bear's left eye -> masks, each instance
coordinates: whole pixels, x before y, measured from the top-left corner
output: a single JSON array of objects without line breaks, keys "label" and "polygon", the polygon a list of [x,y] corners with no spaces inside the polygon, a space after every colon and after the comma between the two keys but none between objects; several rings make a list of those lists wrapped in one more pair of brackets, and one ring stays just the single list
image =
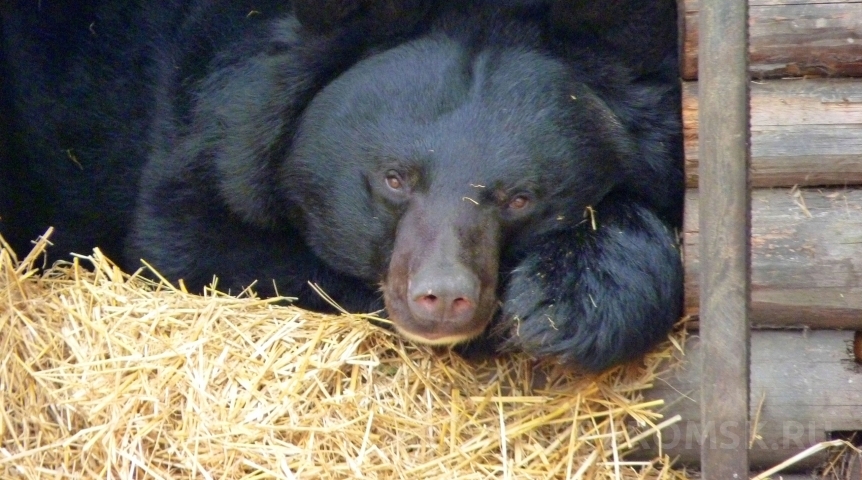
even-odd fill
[{"label": "bear's left eye", "polygon": [[400,175],[395,170],[391,170],[386,173],[385,181],[388,187],[393,190],[398,191],[402,190],[404,187],[404,183]]},{"label": "bear's left eye", "polygon": [[508,205],[508,209],[515,211],[519,211],[524,209],[530,205],[530,199],[525,195],[517,195],[510,199]]}]

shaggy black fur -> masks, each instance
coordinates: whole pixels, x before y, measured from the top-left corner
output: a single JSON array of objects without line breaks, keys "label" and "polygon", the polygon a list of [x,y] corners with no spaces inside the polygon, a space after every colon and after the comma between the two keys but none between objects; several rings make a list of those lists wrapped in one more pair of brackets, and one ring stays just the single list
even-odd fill
[{"label": "shaggy black fur", "polygon": [[307,285],[314,281],[348,310],[386,309],[397,329],[409,338],[438,345],[472,341],[473,350],[521,350],[594,371],[641,356],[664,337],[681,312],[682,271],[676,233],[681,221],[683,182],[674,0],[450,0],[268,0],[10,1],[2,4],[0,144],[0,228],[19,252],[50,224],[57,228],[52,254],[85,253],[97,245],[131,271],[145,258],[169,278],[199,290],[218,275],[220,288],[237,291],[254,282],[259,293],[297,296],[301,305],[318,310],[328,307]]}]

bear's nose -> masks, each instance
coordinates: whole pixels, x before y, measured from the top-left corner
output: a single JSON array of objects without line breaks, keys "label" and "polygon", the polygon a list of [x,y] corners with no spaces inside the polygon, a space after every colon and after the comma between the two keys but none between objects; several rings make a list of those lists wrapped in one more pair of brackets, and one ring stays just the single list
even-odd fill
[{"label": "bear's nose", "polygon": [[456,265],[427,267],[414,274],[410,281],[408,292],[409,300],[409,308],[415,319],[427,324],[435,324],[439,323],[448,324],[447,330],[452,329],[457,330],[459,326],[469,327],[476,311],[476,307],[480,289],[479,280],[475,274],[463,266]]}]

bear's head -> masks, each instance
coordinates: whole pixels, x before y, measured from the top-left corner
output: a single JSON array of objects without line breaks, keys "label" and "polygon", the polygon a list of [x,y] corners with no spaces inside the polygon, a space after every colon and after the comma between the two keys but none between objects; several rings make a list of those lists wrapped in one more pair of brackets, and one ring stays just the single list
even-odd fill
[{"label": "bear's head", "polygon": [[292,203],[300,207],[306,241],[315,253],[335,269],[381,285],[389,317],[402,335],[425,344],[452,344],[480,335],[493,317],[506,273],[499,268],[539,235],[584,221],[584,210],[600,201],[619,181],[632,148],[624,127],[598,93],[584,82],[577,66],[560,55],[549,54],[533,29],[521,32],[504,31],[500,41],[473,42],[433,31],[408,42],[371,54],[345,71],[318,92],[304,111],[289,158],[283,165],[279,182]]}]

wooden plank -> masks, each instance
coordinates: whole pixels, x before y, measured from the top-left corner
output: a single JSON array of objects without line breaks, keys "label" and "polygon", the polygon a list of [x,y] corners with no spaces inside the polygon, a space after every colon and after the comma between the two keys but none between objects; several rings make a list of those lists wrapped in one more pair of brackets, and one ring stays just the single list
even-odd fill
[{"label": "wooden plank", "polygon": [[[793,79],[756,82],[751,83],[751,184],[757,187],[768,187],[801,185],[841,185],[862,184],[862,79]],[[683,119],[685,142],[686,179],[688,187],[696,187],[698,182],[698,118],[697,83],[685,82],[683,89]]]},{"label": "wooden plank", "polygon": [[[794,76],[862,76],[862,0],[750,0],[750,71],[755,78],[776,78]],[[699,0],[682,0],[682,75],[685,80],[697,80],[699,21],[698,23]]]},{"label": "wooden plank", "polygon": [[[748,429],[749,371],[749,288],[750,191],[748,182],[749,166],[749,87],[747,29],[747,0],[702,0],[698,19],[701,26],[699,148],[701,159],[699,167],[701,204],[699,210],[700,295],[702,351],[701,420],[703,428],[702,471],[706,479],[745,478],[749,471],[748,450],[743,442],[722,445],[718,438],[726,434],[744,438]],[[710,429],[709,425],[721,425],[721,430]]]},{"label": "wooden plank", "polygon": [[[761,326],[810,326],[816,328],[862,328],[862,189],[805,189],[795,192],[790,189],[756,189],[752,195],[751,270],[752,292],[752,323]],[[699,196],[697,191],[691,190],[687,193],[683,236],[686,270],[686,309],[689,314],[698,315],[700,253],[698,248],[700,240],[698,212]]]},{"label": "wooden plank", "polygon": [[[817,443],[830,439],[828,433],[832,431],[862,430],[862,370],[848,358],[847,346],[852,338],[852,332],[832,331],[754,331],[751,335],[751,396],[750,400],[752,425],[756,419],[758,437],[751,446],[750,459],[752,469],[767,469]],[[700,456],[700,411],[697,392],[704,380],[699,373],[698,365],[702,360],[702,342],[694,336],[686,344],[684,358],[679,366],[660,376],[653,389],[645,393],[646,400],[663,399],[666,405],[661,410],[666,419],[679,414],[683,420],[664,431],[661,439],[642,443],[638,458],[652,458],[659,453],[658,447],[672,458],[679,457],[679,464],[697,467]],[[815,466],[828,458],[830,453],[824,452],[799,463],[792,470],[801,471]],[[737,439],[722,433],[718,424],[719,443],[733,443]],[[750,442],[750,435],[743,438]]]}]

